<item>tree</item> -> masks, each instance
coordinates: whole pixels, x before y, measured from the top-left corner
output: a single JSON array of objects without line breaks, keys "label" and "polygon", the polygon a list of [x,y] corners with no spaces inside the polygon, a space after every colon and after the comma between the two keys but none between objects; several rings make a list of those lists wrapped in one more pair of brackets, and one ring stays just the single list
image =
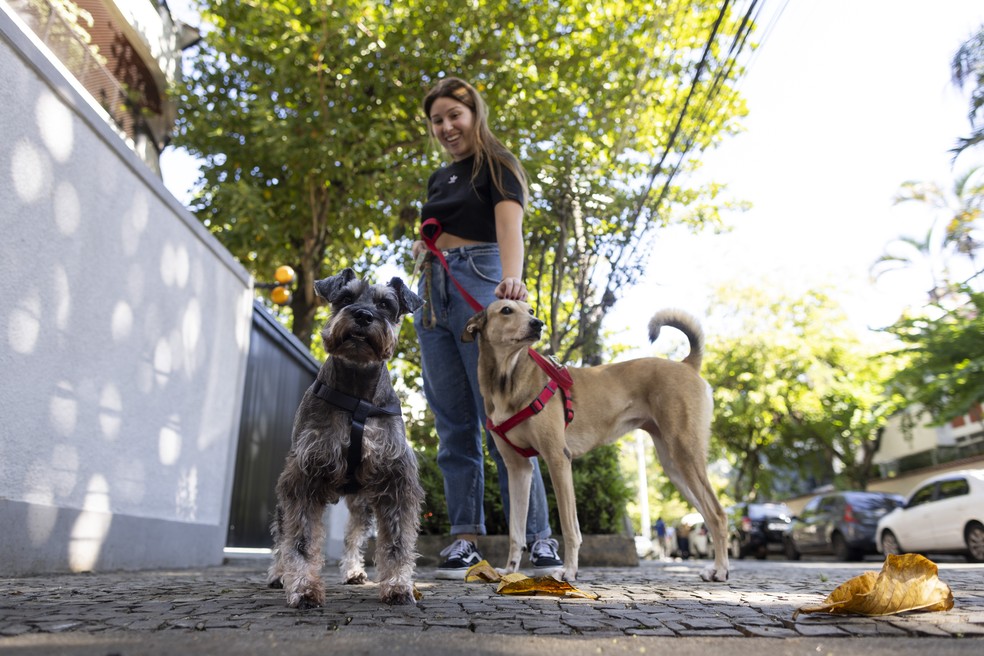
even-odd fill
[{"label": "tree", "polygon": [[984,25],[975,34],[959,47],[951,62],[951,69],[954,82],[961,88],[966,84],[971,83],[976,84],[971,93],[968,117],[972,131],[969,137],[958,139],[957,146],[953,149],[954,157],[959,156],[963,151],[984,141]]},{"label": "tree", "polygon": [[815,290],[795,299],[750,288],[728,288],[719,290],[712,315],[721,315],[726,332],[709,343],[704,375],[714,390],[715,410],[711,441],[718,455],[729,459],[735,472],[733,495],[739,499],[756,498],[765,499],[805,492],[822,483],[864,489],[871,472],[879,431],[901,400],[885,393],[885,384],[894,370],[894,361],[862,343],[848,325],[842,312],[826,293]]},{"label": "tree", "polygon": [[897,393],[904,396],[908,406],[925,408],[938,426],[967,413],[972,405],[984,399],[984,293],[973,291],[965,285],[961,290],[968,302],[955,309],[948,310],[937,306],[938,318],[932,320],[926,316],[903,317],[886,330],[900,340],[904,347],[898,354],[907,359],[907,366],[894,377],[892,384]]},{"label": "tree", "polygon": [[366,266],[408,249],[405,240],[415,228],[427,173],[439,164],[440,153],[428,147],[418,103],[428,87],[442,75],[462,75],[478,85],[493,109],[494,130],[521,156],[533,182],[534,195],[528,212],[529,251],[527,276],[550,326],[552,350],[574,357],[600,349],[597,327],[622,287],[635,281],[651,230],[672,220],[671,208],[688,209],[681,217],[696,227],[717,222],[718,186],[693,190],[673,183],[677,172],[694,166],[688,157],[731,133],[745,108],[731,85],[742,72],[738,57],[748,49],[756,1],[739,15],[730,2],[611,0],[586,7],[554,0],[476,2],[463,13],[459,2],[408,0],[398,3],[352,0],[327,4],[292,0],[276,2],[205,0],[202,16],[215,27],[191,62],[193,70],[183,88],[176,142],[204,160],[202,190],[194,209],[201,219],[258,278],[284,262],[296,268],[300,283],[291,304],[294,333],[307,342],[315,315],[314,278],[356,261]]},{"label": "tree", "polygon": [[885,252],[872,266],[872,273],[876,278],[900,267],[922,266],[930,273],[932,285],[928,295],[931,303],[953,294],[964,278],[953,272],[968,263],[971,275],[977,272],[976,254],[984,243],[981,239],[981,231],[984,227],[984,167],[975,167],[956,177],[951,190],[934,183],[911,181],[904,183],[895,199],[896,203],[916,202],[927,206],[933,213],[932,221],[924,238],[899,237],[891,242]]},{"label": "tree", "polygon": [[385,243],[408,218],[400,211],[411,207],[417,198],[425,131],[416,115],[420,81],[439,67],[440,52],[424,46],[421,36],[444,21],[422,11],[414,30],[405,30],[405,21],[389,21],[393,7],[370,1],[325,4],[292,0],[276,2],[214,0],[203,4],[202,17],[214,27],[192,62],[193,68],[182,89],[176,142],[203,160],[203,187],[194,209],[201,220],[255,276],[264,277],[279,264],[291,264],[298,274],[298,290],[291,302],[294,332],[307,344],[317,307],[313,279],[330,274],[362,257],[368,246]]}]

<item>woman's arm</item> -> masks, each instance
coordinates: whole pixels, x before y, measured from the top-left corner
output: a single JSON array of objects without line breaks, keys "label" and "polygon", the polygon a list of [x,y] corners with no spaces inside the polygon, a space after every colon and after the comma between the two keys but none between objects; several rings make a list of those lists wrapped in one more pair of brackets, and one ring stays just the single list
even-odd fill
[{"label": "woman's arm", "polygon": [[494,211],[495,215],[497,241],[499,246],[503,277],[495,291],[496,297],[525,301],[529,295],[523,279],[524,247],[522,221],[523,215],[523,206],[514,200],[504,200],[495,205]]}]

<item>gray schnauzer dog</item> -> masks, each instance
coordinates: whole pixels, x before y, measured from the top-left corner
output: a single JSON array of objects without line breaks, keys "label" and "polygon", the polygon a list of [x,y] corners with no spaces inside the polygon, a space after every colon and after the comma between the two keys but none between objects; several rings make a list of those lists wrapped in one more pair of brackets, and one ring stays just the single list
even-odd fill
[{"label": "gray schnauzer dog", "polygon": [[350,515],[345,531],[343,558],[339,564],[345,584],[365,584],[364,550],[375,520],[377,534],[376,559],[381,601],[392,604],[415,604],[413,581],[423,490],[420,484],[416,457],[407,440],[399,399],[392,386],[386,363],[394,354],[400,317],[420,307],[423,301],[395,277],[386,285],[373,285],[358,279],[350,268],[315,283],[316,293],[331,303],[332,315],[320,333],[329,356],[297,408],[293,428],[292,445],[277,484],[278,507],[271,529],[274,540],[274,559],[268,573],[269,586],[285,588],[288,607],[311,607],[324,605],[325,591],[320,575],[324,562],[323,549],[325,534],[322,518],[324,509],[345,495]]}]

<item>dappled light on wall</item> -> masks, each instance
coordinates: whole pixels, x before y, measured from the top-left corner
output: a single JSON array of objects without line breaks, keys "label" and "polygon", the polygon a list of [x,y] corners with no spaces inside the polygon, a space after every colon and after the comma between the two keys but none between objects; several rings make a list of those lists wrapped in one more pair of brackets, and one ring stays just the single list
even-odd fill
[{"label": "dappled light on wall", "polygon": [[104,384],[100,396],[98,417],[101,430],[105,438],[109,441],[115,441],[119,436],[122,420],[122,396],[117,385],[111,381]]},{"label": "dappled light on wall", "polygon": [[168,466],[176,464],[180,458],[182,443],[182,438],[180,432],[180,418],[176,415],[172,415],[169,419],[169,424],[162,427],[159,432],[158,441],[158,452],[160,464]]},{"label": "dappled light on wall", "polygon": [[61,333],[65,333],[69,331],[70,327],[72,304],[72,298],[68,273],[62,265],[55,265],[52,271],[52,296],[55,300],[55,325]]},{"label": "dappled light on wall", "polygon": [[78,403],[72,383],[63,379],[56,384],[55,391],[49,401],[49,423],[54,432],[63,437],[70,437],[75,433],[78,416]]},{"label": "dappled light on wall", "polygon": [[61,235],[68,237],[73,236],[77,231],[81,222],[81,202],[74,184],[62,181],[57,185],[54,196],[54,219],[58,230]]},{"label": "dappled light on wall", "polygon": [[132,204],[120,222],[122,252],[128,257],[132,257],[138,254],[140,239],[147,227],[149,219],[149,210],[146,197],[142,194],[136,194]]},{"label": "dappled light on wall", "polygon": [[13,148],[10,164],[10,175],[15,193],[19,200],[27,204],[33,203],[39,200],[43,195],[46,180],[50,179],[50,167],[47,160],[43,157],[36,147],[26,139],[22,139]]},{"label": "dappled light on wall", "polygon": [[182,471],[178,483],[176,498],[176,516],[187,521],[196,521],[198,512],[197,504],[198,494],[198,472],[197,467],[193,466]]},{"label": "dappled light on wall", "polygon": [[188,284],[190,271],[190,261],[187,249],[183,246],[175,246],[169,243],[164,245],[161,257],[160,268],[161,280],[169,287],[185,288]]},{"label": "dappled light on wall", "polygon": [[[251,325],[251,321],[238,321],[235,325],[235,334],[236,344],[240,353],[247,353],[249,349],[249,340]],[[247,289],[240,294],[237,311],[237,317],[249,316],[249,309],[253,304],[253,295],[251,290]]]},{"label": "dappled light on wall", "polygon": [[48,91],[39,95],[36,110],[36,117],[39,134],[52,158],[61,163],[67,162],[72,154],[74,143],[73,118],[71,110],[58,98]]},{"label": "dappled light on wall", "polygon": [[202,328],[202,316],[200,303],[197,298],[191,298],[186,306],[181,325],[181,334],[185,372],[189,376],[198,369],[199,346]]},{"label": "dappled light on wall", "polygon": [[97,563],[112,521],[109,487],[108,483],[102,475],[96,474],[90,479],[82,511],[73,525],[69,542],[69,566],[72,571],[81,572],[93,570]]},{"label": "dappled light on wall", "polygon": [[112,312],[111,323],[111,334],[115,342],[121,342],[130,336],[133,324],[133,312],[129,303],[122,301],[118,301]]},{"label": "dappled light on wall", "polygon": [[13,351],[25,355],[30,354],[35,351],[40,333],[41,317],[41,301],[36,290],[23,291],[21,297],[15,301],[16,305],[10,312],[8,326],[8,343]]},{"label": "dappled light on wall", "polygon": [[156,381],[159,387],[165,387],[169,381],[172,370],[172,352],[171,347],[166,337],[161,337],[158,341],[154,351],[154,369]]}]

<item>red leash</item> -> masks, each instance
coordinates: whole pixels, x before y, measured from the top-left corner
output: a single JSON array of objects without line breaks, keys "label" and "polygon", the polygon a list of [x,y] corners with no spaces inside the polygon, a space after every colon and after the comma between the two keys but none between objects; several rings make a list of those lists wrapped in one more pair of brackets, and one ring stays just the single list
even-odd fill
[{"label": "red leash", "polygon": [[423,222],[420,229],[421,236],[427,248],[440,262],[451,280],[455,285],[466,301],[476,312],[481,312],[484,308],[476,299],[475,300],[452,275],[445,257],[441,250],[437,248],[436,243],[437,238],[442,234],[443,230],[439,221],[433,217]]},{"label": "red leash", "polygon": [[[565,409],[565,427],[574,419],[573,406],[570,391],[574,381],[565,367],[560,367],[531,348],[527,352],[536,363],[551,379],[533,402],[525,408],[499,425],[494,425],[490,419],[486,417],[486,427],[498,435],[523,457],[533,457],[539,455],[535,449],[518,447],[508,440],[506,433],[512,428],[541,411],[546,404],[559,388],[564,399]],[[440,262],[451,280],[469,305],[477,312],[483,311],[484,307],[466,291],[451,273],[449,266],[443,253],[436,245],[436,241],[443,231],[440,222],[434,218],[429,218],[422,223],[420,230],[421,237],[426,247]]]}]

